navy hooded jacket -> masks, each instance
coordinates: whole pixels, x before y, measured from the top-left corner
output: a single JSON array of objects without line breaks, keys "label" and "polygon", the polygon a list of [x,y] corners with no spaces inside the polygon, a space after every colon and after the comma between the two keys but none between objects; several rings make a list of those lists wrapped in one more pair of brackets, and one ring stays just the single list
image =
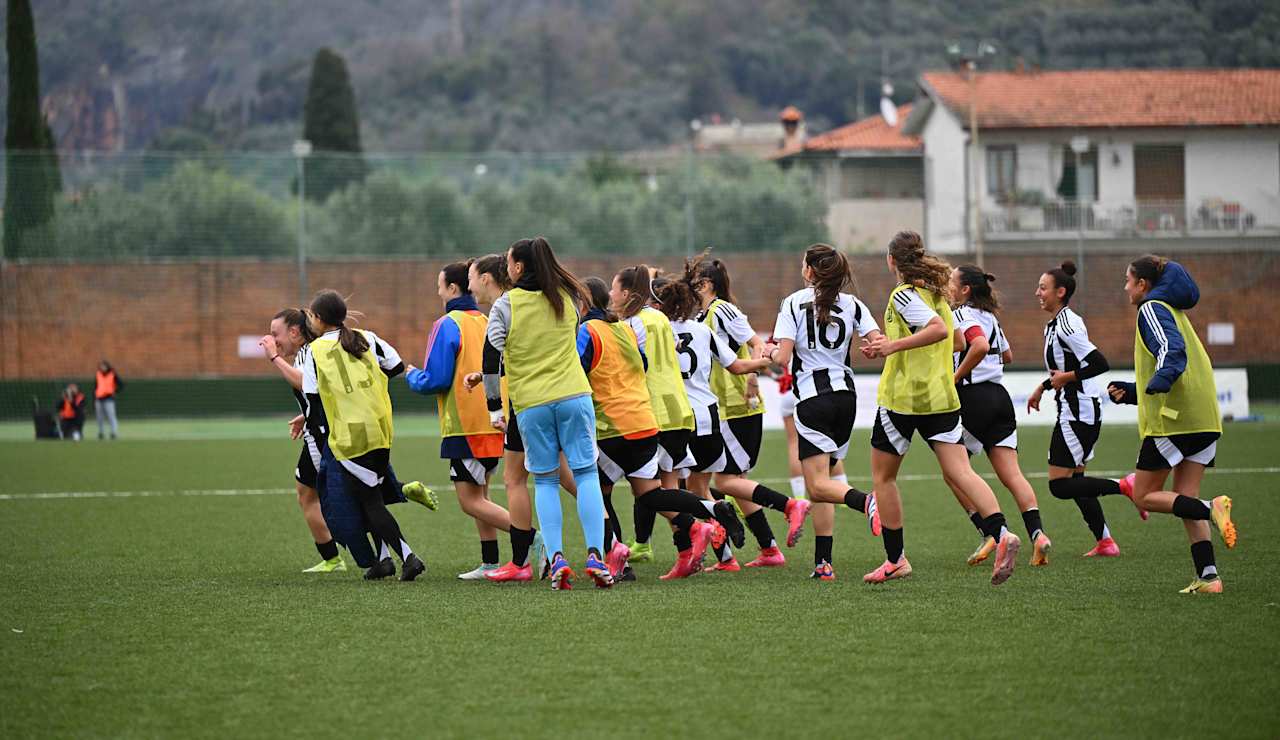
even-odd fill
[{"label": "navy hooded jacket", "polygon": [[1166,393],[1185,370],[1187,363],[1185,339],[1180,331],[1172,314],[1165,306],[1152,302],[1157,300],[1162,301],[1179,310],[1189,310],[1197,304],[1200,296],[1199,288],[1187,271],[1178,262],[1168,261],[1159,280],[1139,307],[1137,323],[1140,336],[1145,346],[1156,359],[1156,369],[1145,390],[1146,394]]}]

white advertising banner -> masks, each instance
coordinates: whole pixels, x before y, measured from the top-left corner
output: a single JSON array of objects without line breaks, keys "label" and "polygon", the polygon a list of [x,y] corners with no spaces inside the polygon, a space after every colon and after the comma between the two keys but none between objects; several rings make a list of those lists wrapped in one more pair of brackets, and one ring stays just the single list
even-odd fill
[{"label": "white advertising banner", "polygon": [[[1012,399],[1019,425],[1052,425],[1057,418],[1052,391],[1043,395],[1040,411],[1028,413],[1026,406],[1027,399],[1036,386],[1047,377],[1047,371],[1031,372],[1007,372],[1004,377],[1004,384]],[[1215,379],[1221,412],[1224,418],[1242,418],[1249,415],[1249,405],[1247,371],[1241,368],[1215,370]],[[879,376],[875,374],[855,372],[857,399],[856,428],[870,428],[876,409],[876,394]],[[760,387],[766,403],[765,428],[780,429],[782,424],[779,408],[780,399],[776,381],[761,377]],[[1105,398],[1103,404],[1103,420],[1108,423],[1137,424],[1137,406],[1118,405]],[[1105,374],[1099,378],[1103,388],[1110,381],[1132,382],[1134,378],[1132,371],[1118,371]]]}]

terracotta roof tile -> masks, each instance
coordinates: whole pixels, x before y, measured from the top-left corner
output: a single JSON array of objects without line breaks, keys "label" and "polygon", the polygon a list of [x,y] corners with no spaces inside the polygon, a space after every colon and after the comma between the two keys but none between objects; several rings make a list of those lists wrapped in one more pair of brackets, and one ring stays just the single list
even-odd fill
[{"label": "terracotta roof tile", "polygon": [[[1038,128],[1088,128],[1280,125],[1280,70],[1246,69],[1202,69],[1168,70],[1115,69],[1101,70],[979,73],[976,81],[979,127],[997,129]],[[923,74],[921,80],[968,127],[970,84],[966,76],[957,72],[932,72]]]},{"label": "terracotta roof tile", "polygon": [[858,121],[810,138],[801,147],[794,147],[778,153],[775,158],[795,155],[804,152],[813,152],[851,150],[912,152],[922,150],[922,144],[920,138],[903,135],[900,130],[911,110],[911,104],[898,107],[898,125],[891,128],[879,114]]}]

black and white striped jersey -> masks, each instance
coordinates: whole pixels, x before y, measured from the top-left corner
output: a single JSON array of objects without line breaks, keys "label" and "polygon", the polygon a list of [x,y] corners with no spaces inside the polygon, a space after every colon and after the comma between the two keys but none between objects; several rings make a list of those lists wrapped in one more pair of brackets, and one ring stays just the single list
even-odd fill
[{"label": "black and white striped jersey", "polygon": [[[727,301],[721,300],[716,305],[714,316],[714,326],[716,338],[723,344],[727,345],[730,351],[736,354],[741,346],[747,344],[756,335],[749,323],[745,314],[735,305]],[[697,317],[700,321],[706,318],[705,311]]]},{"label": "black and white striped jersey", "polygon": [[[312,429],[311,415],[309,411],[309,402],[305,393],[301,389],[291,387],[292,392],[299,407],[300,412],[308,421],[304,428],[304,440],[308,437],[315,437],[316,431]],[[293,367],[306,375],[305,367],[311,363],[311,357],[310,346],[304,344],[295,355]],[[323,411],[321,411],[321,417],[323,417]]]},{"label": "black and white striped jersey", "polygon": [[[963,336],[972,328],[977,327],[986,338],[989,344],[988,352],[971,371],[968,377],[962,380],[961,384],[992,382],[1001,383],[1003,378],[1003,362],[1000,356],[1011,348],[1003,332],[998,318],[990,312],[966,304],[953,310],[955,328]],[[953,368],[958,368],[966,352],[955,353]]]},{"label": "black and white striped jersey", "polygon": [[[1097,348],[1091,342],[1083,319],[1068,307],[1064,307],[1046,324],[1045,331],[1044,355],[1047,370],[1075,371],[1087,366],[1081,362]],[[1102,389],[1097,379],[1092,378],[1073,383],[1056,392],[1055,397],[1061,419],[1091,424],[1100,423],[1099,405],[1093,402],[1101,397]]]},{"label": "black and white striped jersey", "polygon": [[792,392],[800,402],[824,393],[855,390],[849,355],[855,333],[861,338],[880,330],[871,312],[859,299],[848,293],[839,293],[826,324],[818,324],[818,310],[814,303],[815,291],[810,286],[790,295],[782,301],[773,334],[774,341],[789,339],[795,343],[790,370],[794,377]]},{"label": "black and white striped jersey", "polygon": [[670,321],[676,341],[677,358],[688,398],[694,412],[696,422],[695,436],[704,436],[713,433],[711,409],[717,406],[718,400],[710,385],[711,364],[715,362],[726,368],[739,358],[724,342],[718,340],[711,330],[699,320]]}]

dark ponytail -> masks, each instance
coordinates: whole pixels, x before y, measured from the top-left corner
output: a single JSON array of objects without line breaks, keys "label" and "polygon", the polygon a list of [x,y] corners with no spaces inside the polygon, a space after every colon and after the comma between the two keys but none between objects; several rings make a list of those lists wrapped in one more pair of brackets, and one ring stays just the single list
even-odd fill
[{"label": "dark ponytail", "polygon": [[306,313],[303,309],[295,308],[286,308],[278,312],[273,318],[282,320],[287,327],[298,328],[304,340],[304,343],[308,344],[316,338],[315,334],[312,330],[310,324],[307,320]]},{"label": "dark ponytail", "polygon": [[476,269],[478,275],[488,274],[501,289],[508,290],[511,286],[510,278],[507,272],[505,255],[490,254],[474,259],[472,263]]},{"label": "dark ponytail", "polygon": [[848,261],[844,254],[827,244],[814,244],[807,249],[804,256],[804,264],[810,268],[813,279],[814,303],[817,308],[817,322],[823,326],[829,322],[831,310],[835,305],[841,291],[852,286],[852,278]]},{"label": "dark ponytail", "polygon": [[612,323],[619,321],[619,316],[610,309],[610,292],[609,285],[599,277],[591,276],[582,281],[590,297],[590,306],[601,311],[605,314],[605,321]]},{"label": "dark ponytail", "polygon": [[685,265],[685,280],[689,283],[691,288],[703,279],[710,282],[715,296],[731,303],[738,304],[731,291],[731,283],[727,267],[720,259],[708,259],[712,249],[709,247],[692,260],[686,258]]},{"label": "dark ponytail", "polygon": [[1151,289],[1160,281],[1169,259],[1153,254],[1147,254],[1130,263],[1129,268],[1135,279],[1146,280]]},{"label": "dark ponytail", "polygon": [[565,309],[562,290],[569,293],[571,299],[582,305],[590,305],[586,290],[580,281],[557,261],[550,245],[544,237],[539,236],[531,239],[521,239],[511,245],[510,250],[512,260],[523,265],[525,277],[532,280],[550,303],[557,319],[563,318]]},{"label": "dark ponytail", "polygon": [[340,294],[332,290],[323,290],[317,293],[310,306],[310,313],[323,324],[339,328],[339,342],[343,349],[354,357],[359,358],[369,350],[369,343],[363,333],[351,329],[344,324],[348,314],[346,302]]},{"label": "dark ponytail", "polygon": [[1065,293],[1061,303],[1065,306],[1069,304],[1070,300],[1076,289],[1076,281],[1074,276],[1077,271],[1075,263],[1070,260],[1065,260],[1059,267],[1050,269],[1046,273],[1053,278],[1055,288],[1065,288]]},{"label": "dark ponytail", "polygon": [[469,279],[468,275],[471,262],[470,260],[466,262],[457,262],[446,265],[442,270],[446,286],[450,284],[456,285],[460,290],[462,295],[468,295],[472,292],[469,287]]},{"label": "dark ponytail", "polygon": [[647,265],[642,264],[631,267],[625,268],[618,273],[616,278],[622,288],[630,293],[630,297],[625,305],[621,307],[621,314],[626,317],[630,317],[638,313],[649,301],[653,296],[651,284],[650,271]]},{"label": "dark ponytail", "polygon": [[1000,307],[997,293],[992,289],[991,284],[996,278],[979,267],[972,265],[964,265],[957,268],[961,285],[970,287],[970,297],[968,303],[974,307],[993,314],[998,313]]},{"label": "dark ponytail", "polygon": [[688,283],[684,280],[674,280],[664,277],[658,277],[653,280],[651,285],[653,293],[659,305],[659,310],[671,320],[682,321],[694,316],[700,307],[700,302]]}]

